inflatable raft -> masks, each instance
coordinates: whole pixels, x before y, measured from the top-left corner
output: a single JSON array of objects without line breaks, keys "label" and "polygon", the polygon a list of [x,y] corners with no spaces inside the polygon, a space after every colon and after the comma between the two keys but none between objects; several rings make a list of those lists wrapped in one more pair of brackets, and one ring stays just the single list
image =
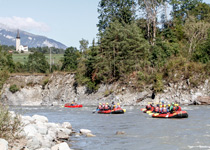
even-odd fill
[{"label": "inflatable raft", "polygon": [[153,110],[148,110],[145,108],[143,108],[140,110],[144,113],[151,113],[152,111]]},{"label": "inflatable raft", "polygon": [[122,114],[127,110],[120,108],[115,108],[117,109],[109,110],[111,109],[107,110],[103,110],[105,109],[98,110],[98,113],[101,114]]},{"label": "inflatable raft", "polygon": [[156,113],[152,114],[152,117],[155,118],[188,118],[188,113],[185,111],[175,111],[177,112],[164,114]]},{"label": "inflatable raft", "polygon": [[80,104],[79,106],[79,104],[73,105],[71,103],[67,103],[63,106],[65,107],[72,108],[79,108],[84,106]]}]

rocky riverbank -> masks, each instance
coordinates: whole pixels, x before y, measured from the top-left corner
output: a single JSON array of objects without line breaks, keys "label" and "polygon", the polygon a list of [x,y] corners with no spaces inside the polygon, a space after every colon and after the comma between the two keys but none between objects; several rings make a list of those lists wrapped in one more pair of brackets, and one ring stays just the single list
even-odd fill
[{"label": "rocky riverbank", "polygon": [[[146,87],[142,87],[142,89],[135,90],[135,85],[132,80],[126,84],[123,85],[118,83],[115,83],[107,85],[101,84],[97,92],[90,94],[86,86],[78,86],[75,80],[75,75],[70,73],[65,74],[57,73],[58,74],[44,75],[17,75],[11,76],[4,86],[1,92],[1,101],[6,104],[11,105],[34,105],[62,105],[73,100],[76,100],[76,102],[84,105],[85,106],[96,106],[100,102],[110,102],[112,101],[119,102],[124,105],[144,105],[148,102],[158,102],[162,100],[169,102],[175,101],[181,104],[210,104],[210,85],[209,80],[204,81],[202,85],[195,87],[191,85],[190,80],[183,80],[177,83],[170,83],[164,86],[164,91],[161,93],[153,93],[151,86]],[[10,90],[11,85],[17,85],[18,91],[13,94]]]},{"label": "rocky riverbank", "polygon": [[[53,123],[48,122],[48,120],[45,116],[35,115],[31,117],[29,116],[20,116],[20,120],[22,121],[23,126],[22,130],[19,134],[21,138],[15,142],[13,143],[9,143],[5,140],[4,139],[0,139],[0,149],[3,150],[70,150],[69,143],[73,135],[78,137],[81,136],[91,137],[96,136],[92,134],[90,130],[86,129],[80,129],[80,133],[76,133],[72,128],[71,124],[69,122],[65,122],[61,124]],[[16,115],[14,112],[10,112],[14,118],[15,114]]]}]

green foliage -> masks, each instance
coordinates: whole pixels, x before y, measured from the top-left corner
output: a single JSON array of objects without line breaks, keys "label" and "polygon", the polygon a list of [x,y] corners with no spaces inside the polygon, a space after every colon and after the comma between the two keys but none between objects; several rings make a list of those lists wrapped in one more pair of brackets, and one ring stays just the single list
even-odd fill
[{"label": "green foliage", "polygon": [[109,27],[109,24],[112,22],[119,21],[117,22],[129,24],[130,23],[134,20],[134,16],[135,10],[133,9],[135,6],[136,5],[135,0],[101,0],[99,3],[99,7],[98,11],[99,15],[99,22],[97,25],[100,31],[104,32],[107,27]]},{"label": "green foliage", "polygon": [[28,59],[26,63],[26,67],[28,72],[35,73],[33,72],[41,73],[45,73],[49,72],[49,65],[46,59],[46,58],[43,53],[37,52],[36,52],[32,54],[29,54]]},{"label": "green foliage", "polygon": [[11,113],[9,112],[8,107],[6,107],[0,104],[0,138],[4,139],[8,141],[9,145],[13,145],[15,141],[21,138],[25,138],[21,136],[20,137],[20,133],[23,129],[23,127],[24,125],[22,124],[20,116],[16,114],[14,117],[13,117]]},{"label": "green foliage", "polygon": [[16,84],[14,84],[9,87],[10,92],[14,93],[18,91],[19,91],[19,89]]},{"label": "green foliage", "polygon": [[143,62],[148,60],[149,48],[149,44],[144,38],[142,32],[138,26],[134,23],[130,24],[132,25],[126,24],[123,25],[117,21],[116,21],[112,23],[111,23],[104,33],[103,38],[102,36],[99,54],[99,58],[100,58],[97,64],[98,68],[96,75],[100,80],[107,82],[111,82],[125,76],[134,71],[140,70],[141,65]]},{"label": "green foliage", "polygon": [[80,51],[83,52],[87,51],[89,42],[87,40],[83,39],[79,41],[80,43]]},{"label": "green foliage", "polygon": [[192,60],[197,62],[208,63],[210,59],[210,28],[208,31],[208,36],[206,40],[207,41],[205,41],[201,44],[199,45],[195,51],[192,56]]},{"label": "green foliage", "polygon": [[9,77],[9,73],[8,70],[4,69],[2,70],[0,70],[0,92],[1,90],[2,89],[4,84]]},{"label": "green foliage", "polygon": [[77,68],[78,62],[78,58],[79,60],[80,55],[79,51],[75,48],[74,47],[71,47],[67,48],[64,54],[64,58],[63,63],[61,70],[68,71],[75,71]]},{"label": "green foliage", "polygon": [[164,88],[163,84],[164,86],[163,81],[163,74],[161,73],[157,73],[159,74],[156,74],[154,82],[154,86],[153,87],[155,92],[162,92]]},{"label": "green foliage", "polygon": [[43,87],[44,86],[49,82],[49,78],[46,78],[43,83]]}]

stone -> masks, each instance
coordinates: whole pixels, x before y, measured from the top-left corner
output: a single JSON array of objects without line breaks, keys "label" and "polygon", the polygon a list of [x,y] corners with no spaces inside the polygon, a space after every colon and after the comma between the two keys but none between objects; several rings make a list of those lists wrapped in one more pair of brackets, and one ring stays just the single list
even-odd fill
[{"label": "stone", "polygon": [[69,135],[67,133],[63,132],[58,132],[57,135],[57,139],[60,140],[68,140],[69,139]]},{"label": "stone", "polygon": [[35,136],[37,132],[36,128],[32,125],[31,124],[26,126],[25,126],[23,130],[24,130],[24,131],[28,137],[34,137]]},{"label": "stone", "polygon": [[71,150],[66,142],[65,142],[58,144],[52,147],[51,150]]},{"label": "stone", "polygon": [[47,117],[38,115],[33,115],[32,118],[37,122],[47,123],[48,121]]},{"label": "stone", "polygon": [[72,125],[68,122],[64,122],[62,125],[63,128],[72,129]]},{"label": "stone", "polygon": [[85,129],[80,129],[80,133],[84,135],[88,134],[86,133],[91,133],[91,130]]},{"label": "stone", "polygon": [[2,139],[0,139],[0,150],[8,150],[8,142],[6,140]]},{"label": "stone", "polygon": [[92,134],[92,133],[88,133],[87,132],[86,137],[94,137],[97,136]]},{"label": "stone", "polygon": [[198,96],[197,101],[198,104],[205,105],[210,105],[210,96]]},{"label": "stone", "polygon": [[39,148],[41,148],[41,143],[37,136],[35,136],[33,137],[27,141],[27,147],[31,150],[35,150]]},{"label": "stone", "polygon": [[117,130],[116,135],[122,135],[126,133],[123,131],[118,131]]}]

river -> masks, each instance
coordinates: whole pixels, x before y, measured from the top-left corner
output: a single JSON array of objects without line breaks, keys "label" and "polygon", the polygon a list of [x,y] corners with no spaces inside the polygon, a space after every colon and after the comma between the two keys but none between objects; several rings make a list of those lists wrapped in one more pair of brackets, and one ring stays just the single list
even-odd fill
[{"label": "river", "polygon": [[[189,116],[188,118],[180,119],[160,119],[152,118],[147,114],[141,112],[139,107],[123,107],[127,110],[125,114],[102,114],[92,113],[95,108],[91,107],[75,108],[65,108],[56,106],[48,107],[20,107],[16,106],[9,109],[22,114],[31,116],[35,114],[46,116],[50,122],[58,123],[69,122],[71,123],[74,130],[78,132],[81,129],[89,129],[97,137],[92,137],[88,138],[83,136],[79,137],[72,137],[71,139],[72,149],[79,150],[145,150],[149,149],[164,150],[164,149],[171,150],[186,150],[190,149],[194,150],[203,149],[210,149],[210,106],[183,106],[182,109],[187,111]],[[116,135],[116,131],[123,131],[126,133],[122,135]]]}]

